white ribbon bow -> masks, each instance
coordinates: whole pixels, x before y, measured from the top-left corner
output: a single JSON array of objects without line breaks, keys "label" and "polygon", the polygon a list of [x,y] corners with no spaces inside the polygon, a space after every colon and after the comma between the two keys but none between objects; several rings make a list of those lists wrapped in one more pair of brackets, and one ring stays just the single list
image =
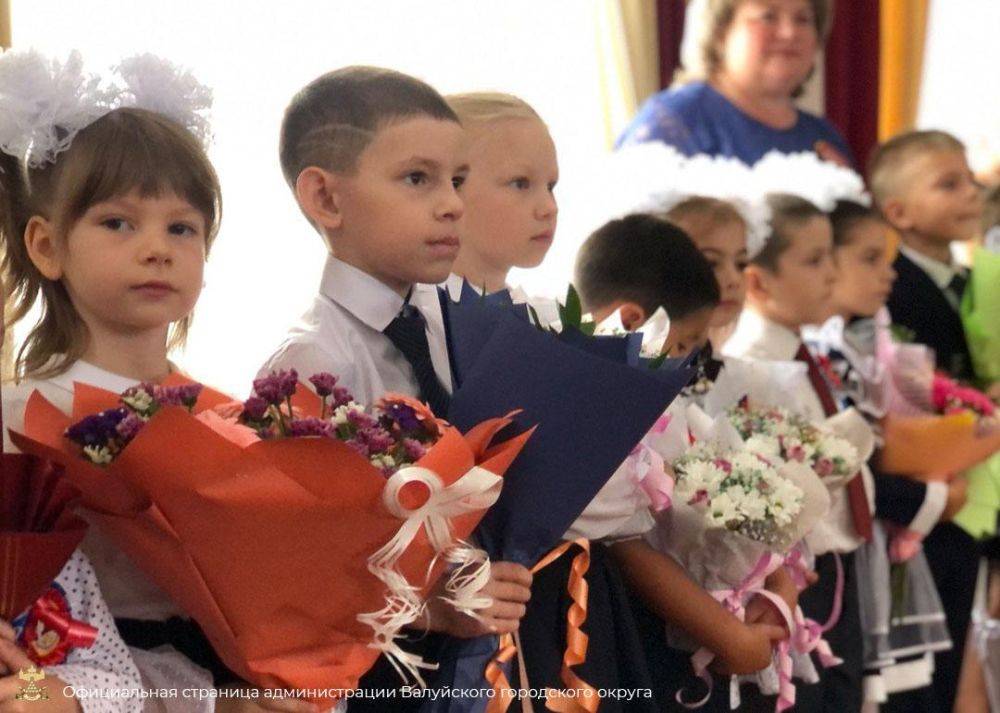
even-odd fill
[{"label": "white ribbon bow", "polygon": [[[496,502],[502,486],[502,478],[479,466],[473,467],[450,486],[445,486],[439,475],[432,470],[419,466],[409,466],[399,470],[389,478],[383,490],[383,502],[389,512],[404,521],[394,536],[368,559],[368,569],[387,586],[386,606],[381,611],[358,614],[358,620],[372,628],[376,634],[370,646],[383,652],[403,678],[403,668],[423,687],[424,683],[418,669],[435,669],[436,665],[428,664],[418,657],[402,650],[396,643],[399,630],[417,619],[425,607],[419,596],[420,587],[411,584],[397,568],[399,560],[422,528],[426,531],[431,546],[449,562],[458,565],[455,574],[469,571],[469,565],[475,564],[476,576],[460,578],[461,585],[449,581],[449,601],[455,602],[462,611],[474,616],[474,609],[490,606],[492,602],[487,598],[476,598],[475,594],[489,580],[488,560],[481,551],[463,544],[456,548],[449,520],[460,515],[488,508]],[[418,507],[408,508],[399,500],[402,489],[413,483],[423,484],[429,492],[426,500]]]}]

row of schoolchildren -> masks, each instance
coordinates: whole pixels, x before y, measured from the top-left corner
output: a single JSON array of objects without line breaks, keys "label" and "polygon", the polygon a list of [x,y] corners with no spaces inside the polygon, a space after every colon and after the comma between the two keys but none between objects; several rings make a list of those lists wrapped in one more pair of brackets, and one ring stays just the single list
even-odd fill
[{"label": "row of schoolchildren", "polygon": [[[473,94],[445,98],[417,79],[386,70],[354,66],[321,76],[295,95],[285,113],[280,140],[281,168],[300,208],[330,251],[314,303],[264,368],[296,368],[300,373],[331,372],[364,404],[391,390],[421,397],[438,410],[446,409],[452,383],[437,284],[467,281],[491,291],[505,288],[510,269],[537,267],[550,247],[556,226],[557,153],[545,125],[527,104],[507,95]],[[747,224],[738,209],[718,198],[690,197],[663,215],[635,215],[609,222],[588,238],[579,251],[575,281],[587,310],[599,320],[618,310],[625,328],[636,329],[662,307],[672,320],[664,349],[676,356],[709,346],[708,335],[737,323],[727,343],[711,345],[726,357],[804,362],[810,377],[809,418],[820,420],[841,408],[799,332],[837,313],[849,322],[870,318],[887,302],[894,318],[938,351],[939,364],[961,378],[971,374],[952,291],[961,275],[949,259],[948,244],[975,234],[982,206],[960,143],[942,133],[905,134],[879,148],[870,177],[879,211],[845,203],[830,215],[794,195],[771,197],[771,236],[760,253],[747,254]],[[39,296],[45,308],[18,355],[19,384],[4,390],[4,426],[16,429],[28,394],[36,389],[68,411],[75,381],[119,392],[140,381],[157,381],[173,370],[167,351],[184,333],[202,285],[202,269],[220,218],[220,186],[202,147],[181,123],[142,108],[119,108],[80,126],[69,147],[38,160],[21,150],[2,155],[4,279],[15,322]],[[573,670],[593,687],[651,689],[654,697],[602,702],[601,711],[679,709],[678,690],[698,691],[688,652],[670,647],[663,622],[716,655],[716,674],[751,674],[771,666],[773,644],[789,635],[764,599],[751,601],[741,622],[641,536],[653,525],[648,511],[608,525],[596,501],[566,536],[591,538],[587,660]],[[954,697],[969,612],[976,554],[973,541],[947,522],[964,499],[961,487],[919,484],[866,470],[833,498],[832,511],[808,541],[817,563],[806,588],[782,568],[768,578],[765,586],[817,621],[827,621],[836,601],[841,613],[825,636],[843,663],[820,671],[817,682],[798,686],[798,710],[861,710],[865,664],[854,553],[871,536],[873,515],[928,534],[924,545],[946,610],[953,648],[936,656],[933,686],[913,683],[922,709],[945,711]],[[233,680],[196,626],[100,533],[94,529],[54,583],[76,618],[98,626],[99,639],[48,670],[48,680],[86,687],[243,685]],[[412,645],[432,658],[442,639],[519,631],[524,673],[532,688],[560,688],[570,556],[534,574],[517,564],[496,562],[484,591],[494,602],[474,620],[432,596],[420,625],[439,636],[416,636]],[[0,710],[13,709],[18,670],[26,666],[22,619],[3,626]],[[136,701],[58,697],[48,702],[52,710],[125,710]],[[352,699],[350,711],[416,707],[420,700]],[[390,666],[382,660],[360,683],[369,688],[400,685]],[[768,693],[744,685],[745,709],[774,707]],[[718,683],[707,709],[728,709],[728,688]],[[892,263],[888,225],[902,236],[901,252]],[[304,701],[267,702],[278,710],[310,710]],[[702,356],[702,369],[715,374],[726,362]],[[911,711],[909,699],[892,696],[889,703]]]}]

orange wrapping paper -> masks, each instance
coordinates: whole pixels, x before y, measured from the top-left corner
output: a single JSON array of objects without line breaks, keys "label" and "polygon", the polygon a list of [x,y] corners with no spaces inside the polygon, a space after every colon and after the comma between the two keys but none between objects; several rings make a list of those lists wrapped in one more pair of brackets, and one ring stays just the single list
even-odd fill
[{"label": "orange wrapping paper", "polygon": [[[236,446],[179,407],[162,407],[111,465],[103,469],[83,459],[62,434],[72,422],[117,404],[117,395],[77,383],[72,417],[68,417],[35,392],[26,406],[24,434],[11,434],[19,448],[65,465],[67,478],[81,490],[85,504],[94,511],[97,524],[201,626],[226,665],[245,679],[263,687],[307,689],[351,689],[380,654],[368,645],[373,631],[356,620],[358,614],[382,609],[386,588],[367,568],[367,558],[394,535],[403,521],[389,514],[382,501],[385,476],[342,442],[319,438],[289,438]],[[510,421],[496,418],[473,429],[464,437],[450,426],[417,465],[433,470],[447,487],[476,465],[502,476],[530,436],[530,431],[491,448],[490,441]],[[422,528],[399,562],[399,569],[411,583],[430,586],[429,569],[435,554]],[[480,510],[451,519],[454,538],[467,538],[485,512]],[[318,415],[319,398],[301,387],[292,404],[308,415]],[[206,389],[194,409],[196,413],[229,400]],[[418,500],[425,495],[404,490],[400,497]]]},{"label": "orange wrapping paper", "polygon": [[1000,431],[987,434],[976,434],[977,417],[970,412],[943,416],[887,416],[883,421],[883,436],[885,443],[880,455],[880,467],[883,472],[906,475],[925,482],[951,480],[1000,450]]}]

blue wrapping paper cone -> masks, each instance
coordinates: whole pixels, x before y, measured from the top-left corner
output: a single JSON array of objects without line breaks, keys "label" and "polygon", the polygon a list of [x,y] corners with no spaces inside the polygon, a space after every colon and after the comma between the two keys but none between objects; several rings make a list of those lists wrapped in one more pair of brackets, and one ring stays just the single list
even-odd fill
[{"label": "blue wrapping paper cone", "polygon": [[494,560],[515,561],[530,567],[555,545],[690,378],[689,369],[679,368],[654,374],[652,370],[623,365],[578,350],[506,314],[482,349],[478,359],[452,400],[448,419],[461,430],[481,421],[480,415],[521,409],[514,422],[522,429],[538,426],[534,435],[506,476],[500,498],[485,516],[475,535]]},{"label": "blue wrapping paper cone", "polygon": [[[539,329],[508,309],[477,297],[458,303],[442,300],[458,389],[452,397],[448,418],[461,431],[482,420],[481,415],[520,409],[513,427],[538,429],[506,475],[501,495],[473,535],[494,561],[514,561],[529,567],[551,550],[695,372],[689,361],[670,360],[654,370],[638,357],[638,343],[634,337],[590,337],[570,327],[559,335]],[[474,640],[450,639],[442,656],[437,686],[485,690],[484,669],[498,648],[495,636]],[[483,711],[488,700],[477,698],[428,700],[421,709],[427,713]]]}]

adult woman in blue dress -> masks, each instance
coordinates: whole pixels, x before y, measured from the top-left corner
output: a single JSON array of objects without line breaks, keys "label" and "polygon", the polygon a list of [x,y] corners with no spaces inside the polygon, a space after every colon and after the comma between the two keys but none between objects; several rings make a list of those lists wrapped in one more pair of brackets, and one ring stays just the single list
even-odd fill
[{"label": "adult woman in blue dress", "polygon": [[693,0],[690,9],[699,25],[683,76],[674,86],[649,98],[619,139],[618,145],[661,140],[687,155],[704,154],[736,158],[751,165],[772,149],[787,153],[815,150],[824,158],[846,164],[853,163],[848,145],[834,127],[824,119],[797,108],[795,101],[813,70],[830,24],[833,7],[828,0]]}]

